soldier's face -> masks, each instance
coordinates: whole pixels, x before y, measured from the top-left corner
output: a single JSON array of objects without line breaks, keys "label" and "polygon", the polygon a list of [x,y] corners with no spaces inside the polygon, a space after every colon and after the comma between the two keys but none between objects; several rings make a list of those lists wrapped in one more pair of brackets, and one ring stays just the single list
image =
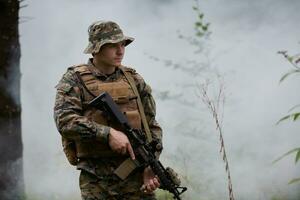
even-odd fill
[{"label": "soldier's face", "polygon": [[96,59],[98,63],[102,63],[103,65],[116,66],[120,66],[125,52],[125,47],[126,41],[121,41],[123,42],[115,43],[109,43],[102,46],[100,50],[97,54],[94,54],[94,59]]}]

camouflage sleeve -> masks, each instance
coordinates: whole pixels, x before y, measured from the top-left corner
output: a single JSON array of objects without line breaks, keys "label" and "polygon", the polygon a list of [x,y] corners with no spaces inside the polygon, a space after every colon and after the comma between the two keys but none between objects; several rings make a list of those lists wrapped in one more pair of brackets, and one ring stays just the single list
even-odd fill
[{"label": "camouflage sleeve", "polygon": [[90,121],[87,117],[83,116],[82,102],[80,89],[75,77],[73,70],[69,69],[64,75],[56,87],[57,91],[56,96],[54,110],[54,117],[58,131],[62,134],[61,135],[67,138],[75,140],[88,139],[94,138],[101,141],[107,142],[107,138],[109,133],[109,127]]},{"label": "camouflage sleeve", "polygon": [[134,76],[135,80],[137,84],[137,88],[139,92],[144,109],[147,121],[148,121],[149,127],[152,134],[153,139],[158,139],[162,144],[162,129],[159,124],[156,120],[155,118],[156,116],[156,106],[155,101],[152,95],[152,91],[150,86],[149,85],[145,83],[144,79],[137,73]]}]

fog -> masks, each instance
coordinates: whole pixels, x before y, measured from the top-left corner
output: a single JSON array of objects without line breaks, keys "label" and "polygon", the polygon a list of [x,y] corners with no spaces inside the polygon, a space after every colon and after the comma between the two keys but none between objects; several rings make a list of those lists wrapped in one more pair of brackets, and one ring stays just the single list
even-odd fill
[{"label": "fog", "polygon": [[[211,23],[211,37],[204,43],[208,57],[194,53],[196,49],[186,41],[178,38],[178,31],[187,36],[194,36],[193,24],[197,17],[192,8],[194,1],[158,0],[153,1],[123,0],[100,1],[102,0],[43,0],[39,1],[27,0],[28,7],[21,9],[20,17],[24,19],[33,18],[20,24],[22,85],[21,89],[23,141],[24,145],[24,167],[26,191],[28,196],[33,199],[80,199],[78,180],[79,172],[67,163],[62,151],[59,134],[56,129],[53,118],[53,109],[55,94],[55,86],[69,66],[86,62],[89,56],[82,53],[88,42],[87,28],[92,22],[102,19],[117,21],[126,35],[134,37],[135,41],[126,48],[125,65],[134,67],[152,87],[157,106],[157,118],[164,131],[164,151],[161,158],[163,163],[170,164],[188,179],[183,182],[189,186],[185,199],[226,199],[228,195],[225,169],[219,151],[220,146],[218,136],[212,117],[199,98],[195,94],[198,88],[193,86],[207,78],[215,78],[213,74],[204,72],[193,76],[168,66],[163,61],[155,61],[151,56],[164,60],[170,60],[183,66],[188,59],[206,63],[208,68],[218,72],[224,78],[226,100],[224,112],[223,132],[236,199],[300,199],[299,184],[288,185],[288,181],[300,176],[299,165],[294,165],[294,156],[289,156],[272,166],[272,161],[289,150],[300,145],[299,124],[290,122],[274,125],[293,106],[299,103],[300,97],[298,92],[299,78],[293,75],[286,81],[279,84],[280,77],[289,70],[289,63],[276,52],[280,50],[288,50],[291,54],[299,52],[300,31],[298,27],[300,14],[300,2],[295,0],[246,0],[242,1],[232,0],[225,1],[215,0],[200,2],[200,8],[205,14],[204,20]],[[167,90],[172,94],[185,96],[183,100],[196,102],[196,105],[189,106],[174,100],[160,98],[159,93]]]}]

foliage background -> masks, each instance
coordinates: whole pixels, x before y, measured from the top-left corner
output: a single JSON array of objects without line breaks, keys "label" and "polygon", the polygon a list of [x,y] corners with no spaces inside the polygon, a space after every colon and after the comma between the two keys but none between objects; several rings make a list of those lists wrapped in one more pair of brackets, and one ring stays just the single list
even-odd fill
[{"label": "foliage background", "polygon": [[[279,50],[287,49],[291,52],[298,52],[300,31],[298,25],[300,2],[295,0],[283,1],[279,0],[245,1],[230,0],[226,1],[214,0],[200,2],[200,8],[205,14],[205,19],[212,24],[210,28],[212,32],[210,38],[194,45],[178,37],[181,35],[194,37],[194,24],[198,15],[193,11],[194,1],[158,0],[149,1],[127,0],[96,1],[70,0],[45,0],[41,1],[27,0],[28,7],[22,9],[20,14],[24,22],[20,25],[22,56],[21,60],[22,80],[24,167],[26,190],[31,199],[79,199],[78,172],[66,162],[60,146],[60,139],[53,121],[52,113],[55,91],[54,87],[68,66],[75,64],[86,62],[88,56],[81,53],[87,44],[87,28],[90,23],[99,19],[109,19],[117,21],[128,35],[135,37],[136,41],[128,47],[124,64],[134,66],[152,87],[157,101],[157,117],[164,129],[164,152],[161,160],[179,170],[190,189],[185,199],[227,199],[225,171],[219,153],[219,140],[210,115],[195,94],[195,85],[208,77],[214,79],[216,71],[224,77],[226,88],[226,100],[224,120],[224,137],[228,154],[236,199],[299,199],[299,184],[287,185],[288,181],[295,177],[299,177],[299,166],[294,166],[292,157],[287,157],[273,166],[271,162],[284,152],[299,146],[299,123],[282,123],[276,126],[275,123],[286,113],[287,109],[299,103],[298,80],[292,77],[278,87],[278,80],[286,71],[286,61],[275,53]],[[192,69],[189,73],[182,73],[186,66]]]}]

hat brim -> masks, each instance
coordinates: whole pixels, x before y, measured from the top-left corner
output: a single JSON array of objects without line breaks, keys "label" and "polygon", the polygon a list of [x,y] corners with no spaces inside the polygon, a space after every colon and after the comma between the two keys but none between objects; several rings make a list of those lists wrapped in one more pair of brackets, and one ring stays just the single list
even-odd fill
[{"label": "hat brim", "polygon": [[88,46],[85,48],[84,53],[87,54],[97,53],[99,52],[101,47],[105,44],[112,43],[118,43],[123,41],[127,41],[126,42],[125,46],[129,45],[130,43],[134,41],[134,38],[126,36],[124,36],[121,38],[113,40],[109,40],[109,39],[98,42],[92,43],[93,42],[89,42]]}]

